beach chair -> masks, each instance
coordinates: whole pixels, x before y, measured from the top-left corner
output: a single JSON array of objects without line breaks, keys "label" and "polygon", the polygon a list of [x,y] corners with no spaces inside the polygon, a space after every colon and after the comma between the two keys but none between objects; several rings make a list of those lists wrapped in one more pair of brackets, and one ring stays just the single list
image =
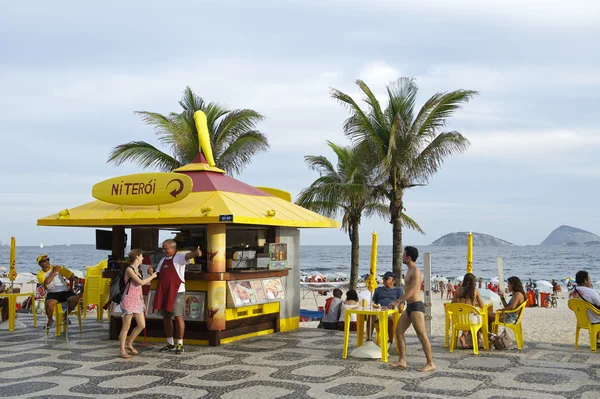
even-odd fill
[{"label": "beach chair", "polygon": [[583,300],[575,298],[571,298],[568,302],[568,307],[575,313],[577,320],[575,342],[575,348],[578,349],[579,334],[581,329],[586,329],[589,331],[591,351],[596,353],[597,345],[597,335],[600,330],[600,324],[592,324],[589,319],[588,310],[595,314],[600,315],[600,310],[593,305]]},{"label": "beach chair", "polygon": [[[69,315],[76,315],[78,319],[78,322],[80,334],[82,333],[81,308],[81,300],[78,300],[76,307],[72,310],[69,314],[65,315],[67,307],[67,303],[57,303],[54,307],[53,316],[56,329],[56,336],[61,336],[62,333],[65,333],[65,338],[68,343],[68,329]],[[45,327],[46,340],[49,333],[49,328]],[[44,314],[46,314],[45,309],[45,299],[43,303]],[[46,316],[46,321],[44,325],[46,326],[48,321],[47,314]]]},{"label": "beach chair", "polygon": [[[511,329],[514,333],[518,350],[522,349],[524,344],[523,340],[522,329],[522,319],[524,312],[524,308],[528,306],[528,301],[526,300],[519,306],[513,310],[497,310],[495,313],[495,320],[492,326],[492,332],[498,335],[498,330],[500,326]],[[517,313],[518,315],[517,319],[515,323],[507,323],[503,321],[500,321],[500,313]]]},{"label": "beach chair", "polygon": [[[460,331],[470,331],[472,336],[473,354],[478,354],[479,352],[477,336],[477,331],[482,330],[484,345],[486,351],[489,347],[487,332],[487,315],[485,311],[485,308],[481,310],[473,306],[461,303],[446,303],[446,312],[451,316],[451,328],[452,334],[450,342],[450,352],[453,352],[455,346],[459,336]],[[474,323],[470,315],[479,315],[480,319],[479,323]]]},{"label": "beach chair", "polygon": [[448,311],[447,306],[447,305],[451,303],[452,302],[445,302],[444,304],[445,316],[445,347],[449,347],[449,342],[452,334],[451,323],[451,312]]},{"label": "beach chair", "polygon": [[107,259],[94,266],[86,267],[86,277],[84,285],[83,305],[84,313],[84,319],[87,319],[87,311],[89,305],[95,305],[98,321],[103,321],[103,306],[108,299],[105,297],[106,285],[110,286],[110,279],[106,279],[102,278],[102,272],[108,265]]}]

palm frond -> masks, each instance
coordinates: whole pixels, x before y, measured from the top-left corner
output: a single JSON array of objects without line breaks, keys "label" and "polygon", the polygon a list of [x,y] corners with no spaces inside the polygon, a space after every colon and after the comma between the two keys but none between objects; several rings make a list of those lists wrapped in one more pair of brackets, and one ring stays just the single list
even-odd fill
[{"label": "palm frond", "polygon": [[414,122],[411,129],[416,137],[429,136],[433,136],[445,127],[447,120],[458,110],[462,108],[462,105],[470,101],[479,92],[471,90],[463,90],[461,89],[446,93],[439,93],[433,96],[425,103]]},{"label": "palm frond", "polygon": [[118,166],[125,162],[132,162],[144,168],[155,168],[164,171],[170,171],[182,166],[177,160],[153,146],[143,141],[134,141],[128,143],[119,145],[113,148],[110,153],[107,162],[113,162]]},{"label": "palm frond", "polygon": [[215,161],[218,166],[227,172],[234,175],[240,174],[243,169],[251,162],[252,157],[258,153],[267,151],[269,147],[267,136],[258,131],[248,131],[238,136],[233,143],[232,141],[221,155]]},{"label": "palm frond", "polygon": [[401,222],[403,226],[416,231],[422,234],[426,234],[425,233],[417,223],[411,218],[404,213],[401,213]]},{"label": "palm frond", "polygon": [[464,152],[471,143],[459,132],[453,131],[451,132],[444,132],[437,135],[420,153],[414,160],[409,169],[410,175],[422,181],[427,181],[431,175],[438,171],[446,157]]}]

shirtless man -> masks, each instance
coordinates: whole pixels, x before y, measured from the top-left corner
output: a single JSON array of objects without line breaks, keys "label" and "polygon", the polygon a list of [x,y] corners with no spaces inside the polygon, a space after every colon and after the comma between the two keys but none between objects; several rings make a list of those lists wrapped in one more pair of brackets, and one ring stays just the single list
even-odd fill
[{"label": "shirtless man", "polygon": [[389,305],[395,307],[405,301],[407,305],[399,320],[396,332],[397,341],[399,345],[399,361],[390,363],[390,366],[406,369],[406,352],[405,333],[412,323],[422,346],[428,363],[418,371],[425,372],[430,372],[435,370],[435,365],[432,358],[432,352],[430,343],[426,333],[425,320],[425,308],[421,298],[419,287],[422,279],[420,270],[417,267],[415,262],[418,257],[418,250],[414,247],[406,246],[403,255],[403,263],[407,265],[408,269],[405,278],[405,294],[400,298]]}]

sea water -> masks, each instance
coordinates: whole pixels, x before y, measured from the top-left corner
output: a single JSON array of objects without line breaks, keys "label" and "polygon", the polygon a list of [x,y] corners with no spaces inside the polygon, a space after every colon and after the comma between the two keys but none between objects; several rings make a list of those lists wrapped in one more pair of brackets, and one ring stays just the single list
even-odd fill
[{"label": "sea water", "polygon": [[[600,280],[600,247],[572,246],[524,246],[502,247],[477,247],[473,249],[473,273],[488,279],[497,276],[497,258],[502,257],[505,278],[515,275],[524,280],[531,278],[535,280],[541,279],[548,280],[554,278],[558,280],[568,277],[574,277],[577,270],[586,270],[590,272],[593,281]],[[37,273],[40,269],[35,260],[39,254],[48,254],[52,265],[63,265],[74,270],[85,270],[85,267],[94,265],[107,258],[111,251],[96,250],[94,245],[63,245],[59,246],[47,246],[42,249],[35,246],[17,246],[16,268],[18,272],[26,272]],[[325,274],[340,272],[350,276],[350,246],[301,246],[301,255],[300,268],[305,273],[319,272]],[[466,246],[441,247],[437,246],[417,246],[420,254],[417,264],[422,269],[423,253],[430,253],[432,261],[432,275],[451,277],[463,275],[466,269]],[[377,271],[379,275],[391,270],[392,246],[378,246]],[[359,275],[369,273],[370,254],[371,250],[370,246],[360,246],[360,256]],[[0,265],[8,269],[9,265],[9,246],[1,246],[0,251]]]}]

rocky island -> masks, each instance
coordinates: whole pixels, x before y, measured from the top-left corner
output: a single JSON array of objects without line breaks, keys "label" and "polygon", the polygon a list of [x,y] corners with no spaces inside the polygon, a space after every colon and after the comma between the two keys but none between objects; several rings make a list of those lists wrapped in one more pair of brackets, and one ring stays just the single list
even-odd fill
[{"label": "rocky island", "polygon": [[587,231],[569,226],[562,225],[550,233],[550,235],[539,245],[558,245],[573,246],[584,245],[589,246],[600,245],[600,237],[597,235]]},{"label": "rocky island", "polygon": [[[456,232],[447,234],[432,242],[432,246],[467,246],[467,232]],[[478,233],[473,233],[473,245],[476,246],[515,246],[512,243],[486,234]]]}]

